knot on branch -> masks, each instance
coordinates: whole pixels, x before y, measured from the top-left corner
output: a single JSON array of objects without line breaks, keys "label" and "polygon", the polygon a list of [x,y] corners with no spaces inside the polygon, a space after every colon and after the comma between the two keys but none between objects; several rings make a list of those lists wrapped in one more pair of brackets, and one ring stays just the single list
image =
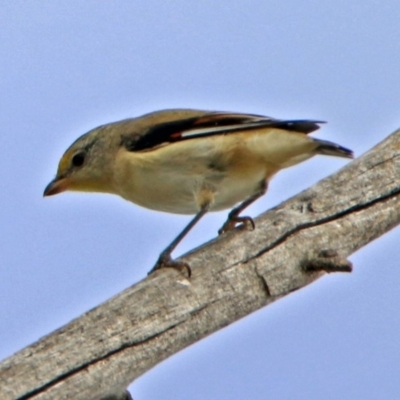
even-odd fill
[{"label": "knot on branch", "polygon": [[320,251],[316,254],[313,254],[309,257],[303,262],[302,267],[306,272],[311,272],[322,271],[330,273],[333,272],[352,272],[352,263],[344,257],[340,256],[336,250],[332,249],[325,249]]}]

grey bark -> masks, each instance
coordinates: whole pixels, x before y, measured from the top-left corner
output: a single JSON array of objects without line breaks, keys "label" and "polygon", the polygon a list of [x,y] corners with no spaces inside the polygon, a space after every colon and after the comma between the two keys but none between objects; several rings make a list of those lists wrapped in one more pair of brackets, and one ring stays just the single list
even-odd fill
[{"label": "grey bark", "polygon": [[0,396],[1,400],[18,399],[73,399],[128,398],[125,389],[133,381],[161,361],[196,341],[272,302],[311,283],[329,271],[347,271],[351,267],[346,257],[400,223],[400,130],[376,147],[335,174],[257,218],[255,231],[237,230],[224,235],[182,257],[193,267],[190,281],[177,271],[169,269],[158,271],[125,291],[2,362],[0,366]]}]

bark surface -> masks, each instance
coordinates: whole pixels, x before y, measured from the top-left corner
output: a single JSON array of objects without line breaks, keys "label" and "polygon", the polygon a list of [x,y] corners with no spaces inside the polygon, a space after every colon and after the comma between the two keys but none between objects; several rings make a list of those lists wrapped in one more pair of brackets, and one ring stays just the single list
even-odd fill
[{"label": "bark surface", "polygon": [[174,353],[260,308],[309,284],[328,272],[351,270],[351,265],[345,258],[400,223],[400,131],[397,131],[376,147],[335,174],[255,219],[256,227],[254,231],[237,230],[228,233],[182,257],[192,267],[192,277],[189,281],[179,272],[169,269],[158,271],[101,305],[0,363],[0,396],[1,400],[22,399],[41,400],[127,398],[123,393],[128,385],[145,372]]}]

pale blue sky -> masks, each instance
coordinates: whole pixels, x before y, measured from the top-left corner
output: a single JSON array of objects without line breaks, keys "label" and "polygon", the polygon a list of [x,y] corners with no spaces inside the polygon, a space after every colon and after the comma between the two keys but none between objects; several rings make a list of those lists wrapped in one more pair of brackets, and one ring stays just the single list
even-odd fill
[{"label": "pale blue sky", "polygon": [[[0,359],[5,358],[146,276],[159,252],[189,220],[185,217],[147,211],[115,197],[103,195],[71,194],[42,199],[42,191],[54,174],[60,155],[77,136],[98,125],[162,108],[183,107],[259,113],[280,118],[309,118],[330,121],[316,135],[353,149],[358,156],[400,126],[400,2],[367,0],[305,1],[163,1],[159,0],[113,1],[41,1],[0,1],[0,119],[1,127],[0,166],[2,181],[0,216],[1,241],[0,300]],[[398,252],[400,230],[394,230],[351,257],[355,267],[353,274],[332,275],[228,327],[162,363],[130,386],[135,400],[166,399],[292,399],[397,399],[400,392],[400,271]],[[347,164],[344,160],[320,157],[279,174],[271,184],[269,194],[248,210],[253,216],[293,195]],[[221,212],[206,217],[174,254],[180,254],[215,236],[227,213]]]}]

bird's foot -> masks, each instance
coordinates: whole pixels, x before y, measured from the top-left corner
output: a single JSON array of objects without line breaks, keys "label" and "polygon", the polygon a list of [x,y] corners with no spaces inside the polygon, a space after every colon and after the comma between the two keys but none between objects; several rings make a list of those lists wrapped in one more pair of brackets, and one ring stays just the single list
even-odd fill
[{"label": "bird's foot", "polygon": [[191,277],[191,269],[188,263],[181,261],[177,261],[172,259],[170,255],[171,254],[166,254],[162,253],[154,267],[149,271],[148,275],[149,275],[157,270],[159,270],[165,268],[171,268],[175,269],[184,274],[189,278]]},{"label": "bird's foot", "polygon": [[219,229],[218,234],[220,235],[228,231],[235,229],[238,224],[242,224],[243,227],[248,230],[253,230],[255,229],[255,225],[254,221],[251,217],[247,216],[242,216],[244,217],[232,215],[234,216],[229,216],[227,220],[221,228]]}]

